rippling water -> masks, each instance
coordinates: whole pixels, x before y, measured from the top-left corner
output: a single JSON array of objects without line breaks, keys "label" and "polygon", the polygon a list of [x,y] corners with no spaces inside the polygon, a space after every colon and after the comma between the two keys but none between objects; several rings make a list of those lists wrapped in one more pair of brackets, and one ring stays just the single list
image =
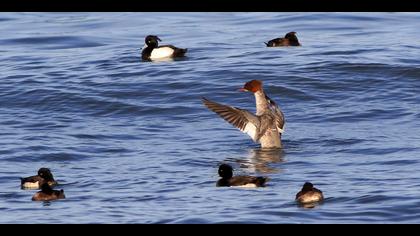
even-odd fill
[{"label": "rippling water", "polygon": [[[420,223],[420,131],[420,37],[418,13],[1,13],[0,18],[0,76],[0,195],[1,223],[380,223],[384,222]],[[202,106],[200,98],[204,96],[210,99],[254,111],[254,97],[250,94],[236,92],[244,83],[252,78],[264,81],[266,93],[280,105],[286,117],[283,151],[263,151],[246,136]],[[19,177],[33,175],[39,167],[50,167],[68,199],[47,203],[31,202],[34,191],[19,190]],[[166,43],[188,48],[188,57],[181,60],[153,63],[140,61],[140,50],[147,34],[156,34]],[[237,174],[265,175],[271,178],[267,188],[257,189],[216,188],[217,168],[221,162],[232,164]],[[312,209],[303,208],[295,204],[294,197],[305,181],[311,181],[324,192],[326,200]],[[296,31],[303,46],[296,48],[266,48],[263,42],[290,31]]]}]

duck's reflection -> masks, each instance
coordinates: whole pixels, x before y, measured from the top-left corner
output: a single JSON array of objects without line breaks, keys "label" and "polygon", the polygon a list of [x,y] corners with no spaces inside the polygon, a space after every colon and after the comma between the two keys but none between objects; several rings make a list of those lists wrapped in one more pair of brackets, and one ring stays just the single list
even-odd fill
[{"label": "duck's reflection", "polygon": [[312,203],[297,203],[297,206],[302,208],[306,208],[309,209],[314,208],[319,205],[321,205],[324,203],[320,202],[314,202]]},{"label": "duck's reflection", "polygon": [[270,174],[276,173],[280,172],[280,169],[272,166],[271,164],[284,162],[284,156],[285,154],[283,149],[251,149],[245,159],[243,158],[234,160],[239,163],[241,168],[245,168],[250,170],[250,171],[255,173]]},{"label": "duck's reflection", "polygon": [[172,58],[168,57],[164,58],[159,58],[155,59],[151,60],[153,59],[145,60],[145,61],[158,63],[161,62],[171,62],[176,61]]},{"label": "duck's reflection", "polygon": [[153,59],[144,60],[142,61],[151,62],[158,63],[167,62],[182,61],[187,60],[187,57],[178,58],[166,57],[165,58],[161,58]]}]

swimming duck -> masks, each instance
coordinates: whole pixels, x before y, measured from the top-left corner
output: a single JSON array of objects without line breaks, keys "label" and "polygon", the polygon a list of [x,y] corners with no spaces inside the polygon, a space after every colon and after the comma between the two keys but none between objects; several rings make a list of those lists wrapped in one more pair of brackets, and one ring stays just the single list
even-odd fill
[{"label": "swimming duck", "polygon": [[233,178],[233,169],[230,165],[226,164],[221,164],[219,167],[218,172],[219,176],[223,178],[218,180],[216,186],[219,187],[228,187],[232,186],[243,187],[264,187],[266,182],[269,179],[265,177],[245,176],[234,176]]},{"label": "swimming duck", "polygon": [[290,32],[286,34],[284,38],[276,38],[271,40],[266,43],[264,42],[265,43],[267,47],[271,47],[288,46],[301,46],[296,35],[296,32]]},{"label": "swimming duck", "polygon": [[38,192],[33,195],[32,200],[33,201],[50,201],[54,200],[63,199],[65,198],[64,191],[65,190],[60,190],[60,191],[52,189],[49,184],[45,183],[41,185],[41,191]]},{"label": "swimming duck", "polygon": [[318,202],[323,200],[324,199],[322,191],[312,186],[314,185],[313,184],[309,182],[306,182],[303,186],[300,192],[297,193],[296,196],[295,200],[302,204]]},{"label": "swimming duck", "polygon": [[178,48],[172,45],[166,45],[158,46],[158,41],[162,41],[161,40],[158,36],[152,35],[148,35],[145,39],[145,46],[143,47],[142,54],[142,59],[145,60],[152,60],[166,58],[183,57],[184,55],[187,51],[187,49]]},{"label": "swimming duck", "polygon": [[217,114],[231,124],[250,136],[254,142],[259,142],[262,148],[282,148],[281,137],[285,122],[284,116],[282,112],[275,102],[268,97],[264,92],[262,86],[262,82],[258,80],[253,80],[246,83],[240,91],[248,91],[254,94],[256,101],[256,113],[255,115],[246,110],[230,106],[217,103],[204,98],[202,100],[205,106]]},{"label": "swimming duck", "polygon": [[40,189],[40,188],[43,183],[47,183],[51,186],[53,186],[57,185],[57,183],[54,179],[50,169],[46,168],[40,168],[38,171],[38,175],[24,178],[21,178],[21,188],[24,189]]}]

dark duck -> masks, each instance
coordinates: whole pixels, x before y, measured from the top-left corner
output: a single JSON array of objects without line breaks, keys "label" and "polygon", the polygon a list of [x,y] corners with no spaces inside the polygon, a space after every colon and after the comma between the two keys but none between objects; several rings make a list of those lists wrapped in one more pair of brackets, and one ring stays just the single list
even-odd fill
[{"label": "dark duck", "polygon": [[50,186],[49,184],[45,183],[41,185],[41,191],[38,192],[33,195],[32,200],[33,201],[51,201],[61,199],[65,199],[64,190],[53,190]]},{"label": "dark duck", "polygon": [[233,176],[233,169],[230,165],[226,164],[221,164],[219,167],[218,173],[221,178],[217,182],[216,186],[219,187],[229,187],[233,186],[240,187],[265,187],[265,185],[268,179],[267,177],[244,176]]},{"label": "dark duck", "polygon": [[184,49],[176,47],[172,45],[165,45],[159,46],[159,45],[158,41],[162,41],[161,40],[158,36],[152,35],[148,35],[145,39],[145,46],[143,47],[142,54],[142,59],[150,61],[150,60],[154,60],[166,58],[170,58],[183,57],[187,51],[187,49]]},{"label": "dark duck", "polygon": [[295,200],[300,203],[303,204],[309,203],[313,203],[321,201],[324,199],[322,191],[314,187],[312,183],[308,182],[306,182],[303,186],[300,192],[297,193],[296,196]]},{"label": "dark duck", "polygon": [[301,46],[296,35],[296,32],[290,32],[286,34],[284,38],[276,38],[271,40],[266,43],[265,43],[267,47],[272,47],[291,46]]},{"label": "dark duck", "polygon": [[46,168],[40,168],[37,175],[24,178],[21,178],[21,188],[24,189],[40,189],[41,186],[45,183],[46,183],[50,186],[54,186],[58,183],[55,181],[50,169]]}]

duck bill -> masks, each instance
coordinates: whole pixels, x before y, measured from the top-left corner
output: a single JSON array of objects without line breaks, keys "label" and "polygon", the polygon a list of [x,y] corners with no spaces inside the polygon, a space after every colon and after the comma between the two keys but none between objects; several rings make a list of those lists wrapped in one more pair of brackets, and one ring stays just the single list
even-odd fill
[{"label": "duck bill", "polygon": [[242,92],[246,92],[250,91],[244,88],[240,88],[239,90],[238,88],[238,91]]},{"label": "duck bill", "polygon": [[145,45],[140,49],[142,50],[146,48],[147,46],[148,48],[147,44],[143,44]]}]

